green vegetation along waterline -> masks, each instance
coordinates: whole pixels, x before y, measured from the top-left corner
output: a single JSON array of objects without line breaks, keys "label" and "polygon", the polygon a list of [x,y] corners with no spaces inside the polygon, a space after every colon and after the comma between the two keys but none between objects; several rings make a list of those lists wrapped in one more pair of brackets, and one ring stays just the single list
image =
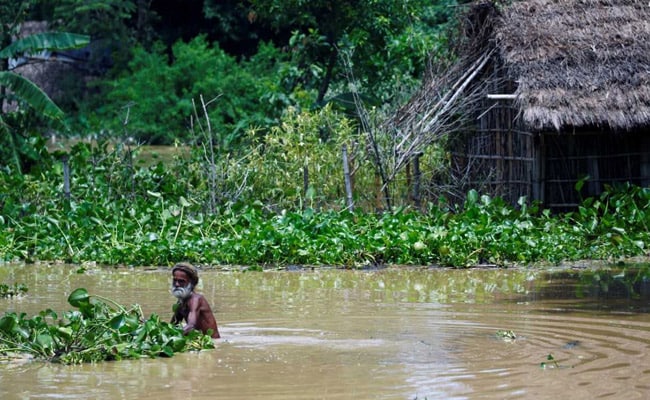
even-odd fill
[{"label": "green vegetation along waterline", "polygon": [[432,265],[467,267],[485,263],[505,266],[587,259],[612,260],[634,256],[647,256],[650,242],[650,189],[627,185],[609,189],[597,198],[588,198],[572,213],[554,214],[522,199],[516,207],[473,191],[469,192],[464,204],[454,206],[443,201],[420,211],[407,205],[382,212],[345,210],[337,204],[317,208],[295,201],[273,202],[251,195],[238,202],[221,202],[210,212],[211,189],[196,174],[197,164],[183,160],[143,167],[114,163],[114,155],[82,145],[67,154],[74,170],[70,192],[66,194],[61,162],[44,157],[31,175],[16,174],[7,168],[0,170],[0,261],[62,261],[72,263],[95,262],[108,265],[169,265],[180,260],[205,265],[330,265],[352,267],[387,264]]}]

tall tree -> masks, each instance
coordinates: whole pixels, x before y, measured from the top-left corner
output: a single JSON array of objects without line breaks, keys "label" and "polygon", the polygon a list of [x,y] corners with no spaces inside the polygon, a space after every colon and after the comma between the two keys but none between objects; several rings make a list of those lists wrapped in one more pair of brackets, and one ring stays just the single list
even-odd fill
[{"label": "tall tree", "polygon": [[390,0],[250,0],[250,19],[272,26],[281,37],[282,32],[292,32],[288,44],[297,56],[297,63],[303,74],[296,84],[312,84],[318,91],[317,101],[322,103],[334,79],[344,81],[343,75],[338,76],[337,72],[341,72],[339,53],[343,49],[352,51],[352,62],[357,75],[372,94],[383,99],[390,96],[393,88],[384,88],[385,82],[412,77],[419,79],[423,71],[429,53],[439,45],[441,26],[451,14],[447,6],[455,4],[455,0],[442,0],[438,2],[426,0],[395,1]]}]

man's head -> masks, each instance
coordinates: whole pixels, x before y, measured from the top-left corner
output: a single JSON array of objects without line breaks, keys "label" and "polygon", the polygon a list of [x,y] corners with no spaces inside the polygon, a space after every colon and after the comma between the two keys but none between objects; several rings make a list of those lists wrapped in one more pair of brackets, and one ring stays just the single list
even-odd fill
[{"label": "man's head", "polygon": [[172,269],[172,276],[173,278],[171,290],[174,296],[182,300],[190,297],[199,280],[197,271],[190,263],[177,263]]}]

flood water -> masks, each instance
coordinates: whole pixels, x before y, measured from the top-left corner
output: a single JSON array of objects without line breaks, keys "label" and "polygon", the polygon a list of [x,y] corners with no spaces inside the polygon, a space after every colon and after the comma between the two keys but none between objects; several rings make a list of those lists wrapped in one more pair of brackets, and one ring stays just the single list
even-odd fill
[{"label": "flood water", "polygon": [[[635,399],[650,398],[650,284],[645,276],[621,271],[592,272],[489,269],[458,270],[397,268],[372,271],[335,270],[254,272],[202,271],[200,289],[214,309],[222,336],[214,350],[179,354],[171,358],[144,359],[69,366],[39,362],[0,362],[0,399],[262,399],[266,400],[307,399]],[[174,300],[168,290],[171,281],[168,269],[88,269],[78,274],[78,267],[59,265],[0,265],[0,284],[24,283],[30,290],[25,296],[0,300],[0,316],[13,311],[32,315],[48,308],[61,312],[72,309],[65,299],[78,286],[126,305],[140,304],[146,316],[153,313],[169,318]],[[516,340],[505,340],[496,333],[501,330],[514,331]]]}]

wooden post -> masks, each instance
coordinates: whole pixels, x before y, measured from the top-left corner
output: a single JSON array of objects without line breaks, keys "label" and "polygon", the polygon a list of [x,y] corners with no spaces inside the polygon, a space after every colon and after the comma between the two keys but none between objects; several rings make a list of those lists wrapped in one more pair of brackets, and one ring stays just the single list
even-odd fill
[{"label": "wooden post", "polygon": [[342,147],[342,153],[344,176],[345,185],[347,204],[347,209],[350,211],[354,211],[354,207],[350,174],[348,160],[347,150],[347,146],[344,144]]},{"label": "wooden post", "polygon": [[413,194],[414,206],[419,210],[421,206],[421,196],[420,191],[421,177],[421,173],[420,169],[419,160],[423,153],[419,152],[414,155],[413,161]]},{"label": "wooden post", "polygon": [[[307,200],[309,185],[309,177],[308,166],[305,162],[305,164],[303,167],[303,193],[305,200]],[[303,210],[305,207],[305,202],[303,202]]]}]

